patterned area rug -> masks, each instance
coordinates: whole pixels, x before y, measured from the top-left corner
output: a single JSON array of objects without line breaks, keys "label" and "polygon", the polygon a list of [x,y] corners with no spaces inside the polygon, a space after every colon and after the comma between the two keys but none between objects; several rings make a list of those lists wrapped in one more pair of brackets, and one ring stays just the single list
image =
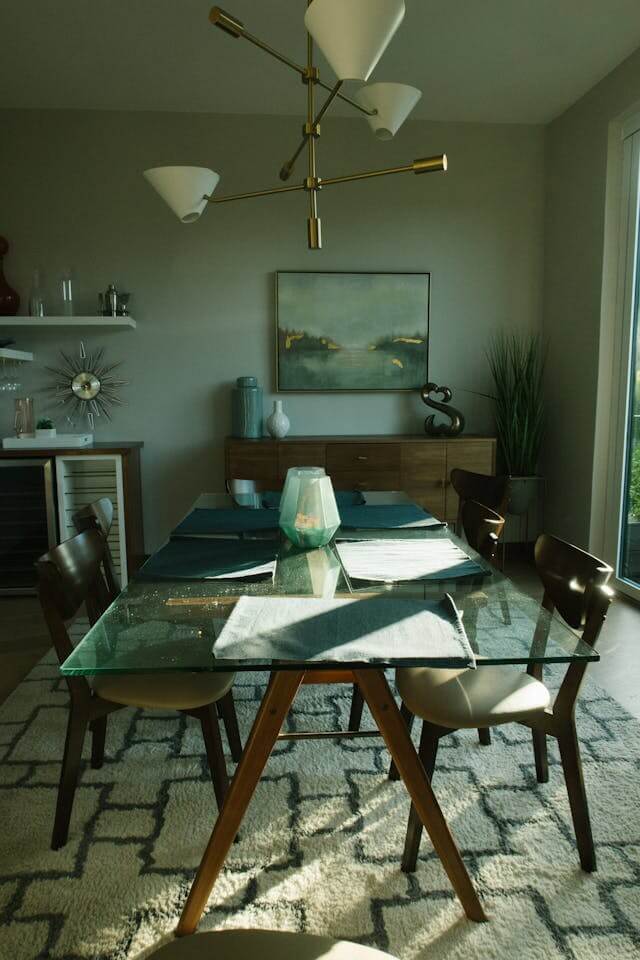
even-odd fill
[{"label": "patterned area rug", "polygon": [[[399,868],[409,802],[402,785],[385,780],[389,756],[379,740],[283,743],[271,759],[200,928],[251,926],[324,933],[378,946],[405,960],[482,957],[527,960],[632,960],[640,951],[640,727],[621,707],[591,684],[579,703],[579,727],[600,870],[589,876],[580,871],[558,756],[552,747],[550,783],[537,786],[528,732],[514,726],[495,730],[492,747],[481,748],[472,732],[457,734],[442,746],[434,786],[491,920],[482,926],[467,921],[427,840],[423,839],[417,873],[406,877]],[[0,710],[0,956],[16,960],[27,958],[143,958],[170,938],[214,819],[213,791],[204,764],[199,725],[173,715],[124,710],[109,719],[106,763],[100,772],[85,768],[76,798],[68,846],[54,853],[49,846],[66,715],[67,691],[50,658],[37,666]],[[306,688],[297,699],[292,722],[299,729],[345,723],[350,695],[348,687]],[[250,675],[239,676],[236,695],[243,734],[250,726],[263,688]]]}]

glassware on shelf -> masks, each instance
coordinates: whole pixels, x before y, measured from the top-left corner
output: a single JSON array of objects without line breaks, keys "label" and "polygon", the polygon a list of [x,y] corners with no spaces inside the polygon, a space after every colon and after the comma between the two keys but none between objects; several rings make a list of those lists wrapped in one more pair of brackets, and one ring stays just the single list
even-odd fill
[{"label": "glassware on shelf", "polygon": [[70,317],[74,315],[72,280],[70,270],[62,276],[61,281],[62,311],[62,315]]},{"label": "glassware on shelf", "polygon": [[340,518],[331,480],[320,467],[293,467],[288,470],[280,505],[280,527],[291,542],[300,547],[313,548],[326,545],[340,526]]},{"label": "glassware on shelf", "polygon": [[15,361],[2,357],[1,362],[2,373],[0,376],[0,392],[15,392],[20,389],[21,383],[18,377],[18,370],[19,366]]},{"label": "glassware on shelf", "polygon": [[29,315],[33,317],[40,317],[45,315],[45,303],[42,288],[40,270],[34,270],[33,277],[29,300]]},{"label": "glassware on shelf", "polygon": [[22,397],[15,400],[15,418],[14,422],[15,432],[17,437],[35,437],[35,428],[33,398],[29,397]]}]

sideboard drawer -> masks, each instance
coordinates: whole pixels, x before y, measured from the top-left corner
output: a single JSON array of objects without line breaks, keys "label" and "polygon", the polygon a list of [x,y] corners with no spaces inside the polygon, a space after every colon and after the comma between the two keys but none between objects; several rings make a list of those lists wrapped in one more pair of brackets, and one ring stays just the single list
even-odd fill
[{"label": "sideboard drawer", "polygon": [[360,469],[362,470],[353,470],[327,471],[332,481],[334,488],[340,490],[401,490],[401,477],[398,471]]},{"label": "sideboard drawer", "polygon": [[291,442],[289,443],[279,443],[278,448],[279,474],[282,482],[284,482],[288,469],[292,467],[303,467],[312,466],[325,467],[325,443],[317,443]]},{"label": "sideboard drawer", "polygon": [[326,469],[328,474],[340,473],[346,471],[355,471],[367,476],[372,473],[395,471],[399,474],[400,466],[400,445],[388,443],[346,443],[327,443],[326,448]]},{"label": "sideboard drawer", "polygon": [[250,442],[230,442],[227,447],[227,479],[248,479],[257,481],[265,488],[272,489],[278,487],[278,452],[275,444],[263,444],[259,441]]}]

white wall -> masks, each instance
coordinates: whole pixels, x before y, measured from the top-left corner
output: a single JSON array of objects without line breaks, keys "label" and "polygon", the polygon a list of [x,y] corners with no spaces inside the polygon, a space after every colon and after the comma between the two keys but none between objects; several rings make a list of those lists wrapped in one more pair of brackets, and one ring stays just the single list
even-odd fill
[{"label": "white wall", "polygon": [[[608,249],[607,270],[614,278],[602,274],[606,232],[615,245],[618,232],[605,224],[608,163],[619,164],[620,150],[609,153],[610,124],[640,99],[640,51],[636,52],[546,129],[546,198],[544,331],[550,345],[546,387],[548,425],[544,456],[544,471],[547,481],[545,528],[587,548],[590,543],[590,527],[602,527],[601,505],[591,514],[594,469],[606,480],[606,465],[598,461],[606,451],[606,438],[596,460],[594,440],[599,401],[604,420],[608,420],[609,390],[598,391],[598,382],[604,363],[598,363],[603,353],[610,355],[611,345],[601,340],[601,329],[611,329],[615,299],[603,287],[603,278],[615,286],[616,251]],[[611,177],[615,180],[618,170],[610,167]]]},{"label": "white wall", "polygon": [[[222,175],[219,193],[255,189],[277,182],[277,170],[299,138],[299,122],[294,119],[143,113],[6,111],[0,114],[0,231],[12,244],[4,269],[26,306],[33,267],[43,266],[50,289],[67,264],[76,270],[78,309],[94,312],[97,293],[111,281],[133,293],[132,312],[138,321],[137,331],[85,336],[87,348],[105,345],[110,358],[125,360],[121,374],[132,382],[122,393],[128,404],[97,432],[100,439],[142,439],[146,549],[153,550],[200,490],[221,488],[222,444],[230,425],[230,386],[237,375],[256,374],[265,388],[267,408],[275,388],[273,275],[275,270],[432,271],[430,378],[454,387],[454,399],[466,414],[469,431],[491,431],[491,404],[462,390],[486,391],[490,384],[484,349],[497,328],[538,329],[541,323],[543,242],[544,136],[541,127],[409,122],[393,143],[378,144],[361,120],[327,119],[319,146],[320,171],[327,176],[395,164],[447,150],[450,173],[417,177],[411,174],[326,189],[320,199],[325,248],[317,253],[306,249],[306,204],[302,194],[240,202],[209,209],[198,223],[183,227],[141,177],[142,169],[161,162],[190,161],[214,166]],[[283,395],[294,433],[419,433],[426,411],[416,394]],[[23,382],[34,392],[47,380],[43,365],[54,361],[58,348],[76,351],[79,338],[24,331],[18,344],[35,350],[38,360]],[[5,436],[12,425],[12,398],[0,395],[0,425]],[[46,398],[35,392],[38,411],[45,414]]]}]

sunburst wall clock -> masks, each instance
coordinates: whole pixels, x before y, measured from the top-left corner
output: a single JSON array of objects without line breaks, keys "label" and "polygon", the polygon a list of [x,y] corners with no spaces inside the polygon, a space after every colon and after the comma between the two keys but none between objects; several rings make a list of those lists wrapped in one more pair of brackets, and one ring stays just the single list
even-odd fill
[{"label": "sunburst wall clock", "polygon": [[88,354],[82,341],[78,357],[72,357],[60,350],[62,361],[60,367],[47,367],[46,369],[55,376],[55,381],[44,390],[54,394],[58,404],[65,406],[70,417],[79,414],[86,417],[90,428],[94,430],[95,418],[103,416],[110,420],[113,407],[123,403],[119,396],[119,388],[130,381],[117,379],[112,375],[114,370],[121,366],[122,361],[110,364],[104,361],[104,347]]}]

